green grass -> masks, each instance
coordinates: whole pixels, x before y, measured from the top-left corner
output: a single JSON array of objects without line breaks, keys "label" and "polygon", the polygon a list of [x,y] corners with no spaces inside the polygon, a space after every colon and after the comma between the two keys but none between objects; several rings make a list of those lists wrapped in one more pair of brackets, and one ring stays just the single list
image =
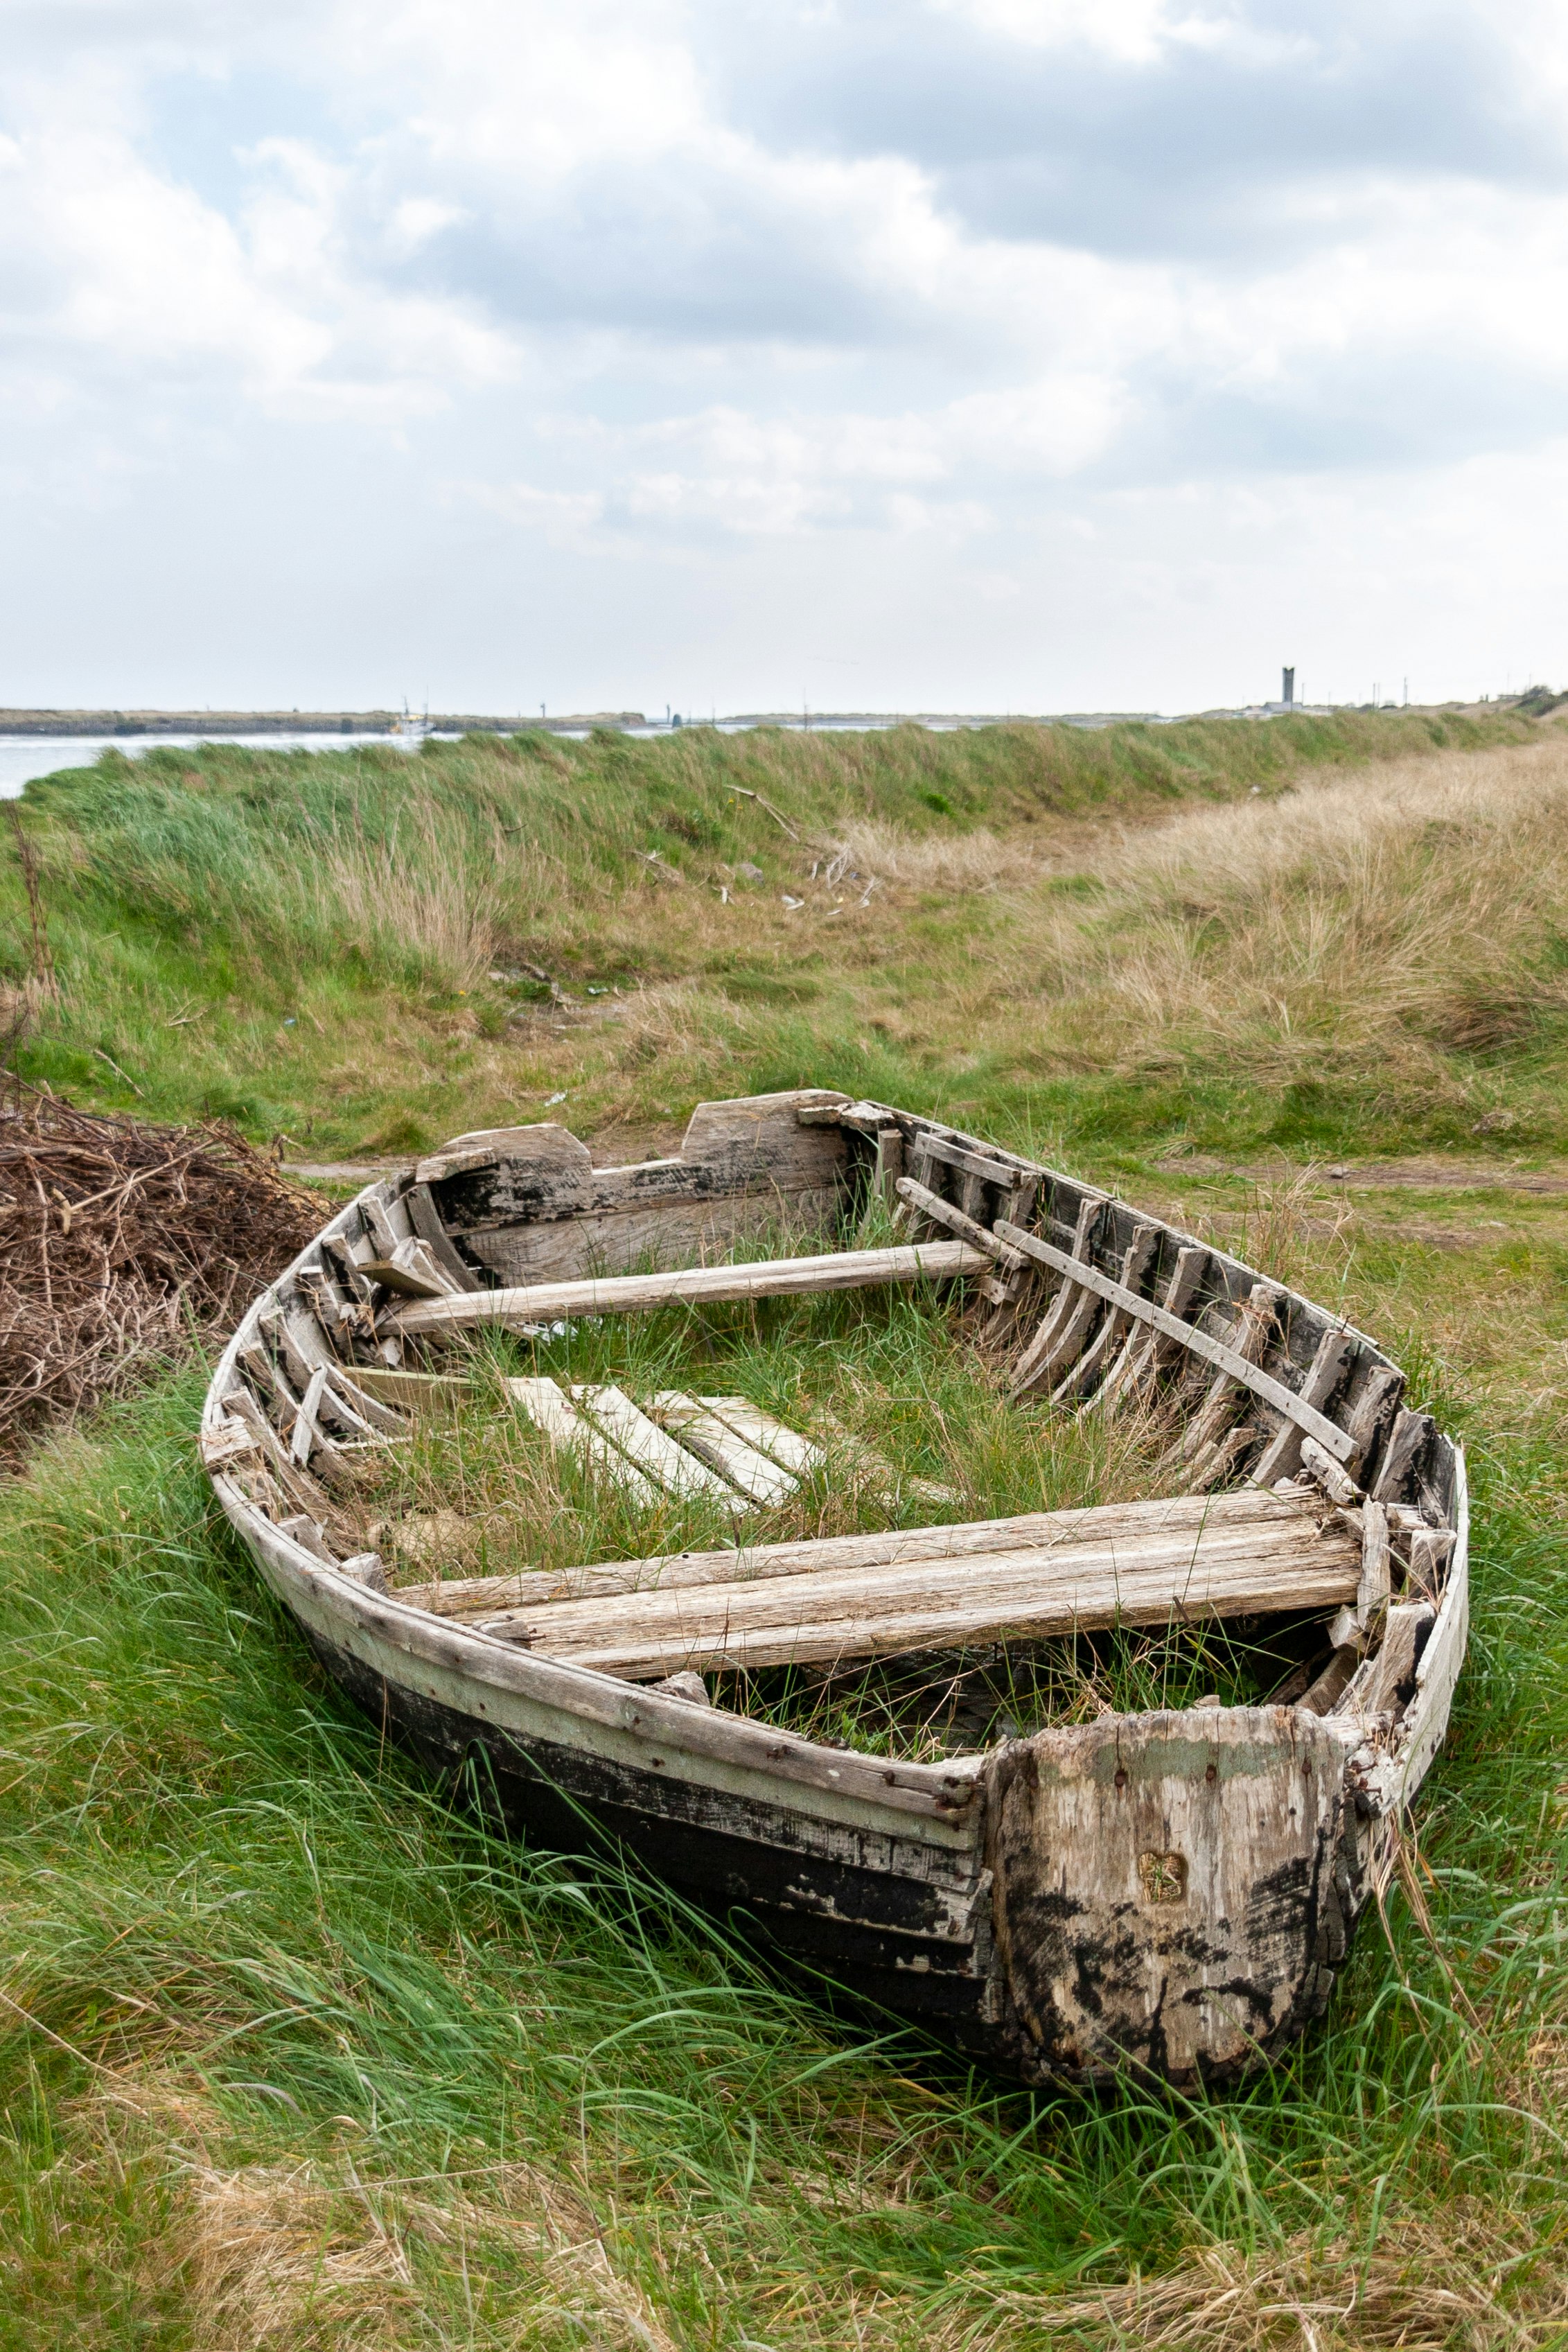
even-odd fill
[{"label": "green grass", "polygon": [[[1099,1149],[1107,1136],[1321,1136],[1344,1119],[1346,1091],[1181,1035],[1151,1067],[1116,1016],[1114,1067],[1090,1074],[1078,1043],[1086,1007],[1061,1017],[1057,967],[1135,963],[1149,908],[1140,887],[1133,929],[1100,866],[1107,845],[1223,803],[1270,806],[1302,777],[1375,780],[1416,758],[1540,743],[1542,729],[1518,718],[1343,713],[1335,719],[1081,730],[1015,726],[934,736],[911,726],[880,736],[721,735],[700,729],[646,744],[603,733],[580,745],[536,735],[429,746],[416,761],[385,745],[318,755],[162,749],[29,785],[25,817],[38,852],[59,1001],[41,1007],[23,1063],[27,1074],[80,1098],[176,1118],[222,1116],[305,1157],[403,1151],[566,1093],[577,1117],[667,1125],[703,1093],[823,1080],[879,1088],[925,1108],[967,1100],[1014,1132],[1027,1119]],[[1375,1115],[1379,1134],[1454,1124],[1453,1053],[1438,1045],[1436,1064]],[[0,976],[22,982],[32,942],[15,861],[0,866]]]},{"label": "green grass", "polygon": [[[1568,1862],[1568,1206],[1501,1188],[1510,1157],[1546,1158],[1564,1136],[1557,939],[1568,935],[1557,738],[1509,722],[1413,765],[1418,722],[1367,717],[1309,740],[1304,727],[968,737],[474,746],[303,764],[220,750],[61,779],[27,795],[63,998],[34,1028],[30,1066],[92,1099],[139,1107],[92,1049],[109,1053],[163,1115],[220,1108],[322,1155],[547,1111],[634,1147],[706,1097],[799,1081],[875,1089],[1109,1176],[1375,1330],[1469,1441],[1476,1507],[1472,1654],[1404,1872],[1365,1922],[1325,2025],[1266,2076],[1214,2100],[1036,2097],[978,2077],[918,2038],[843,2021],[655,1889],[492,1841],[340,1699],[213,1511],[192,1440],[203,1375],[179,1367],[0,1489],[0,2345],[204,2352],[317,2346],[1027,2352],[1061,2342],[1502,2347],[1564,2340]],[[1136,1467],[1038,1419],[1010,1456],[987,1374],[939,1331],[797,1306],[584,1332],[550,1362],[579,1378],[712,1373],[784,1413],[821,1398],[903,1465],[987,1496],[1109,1493]],[[1201,1155],[1264,1156],[1284,1146],[1427,1152],[1427,1189],[1353,1196],[1308,1183],[1270,1198]],[[554,1534],[568,1549],[613,1530],[580,1486]],[[477,1516],[497,1503],[497,1461],[475,1432],[465,1473]],[[28,933],[13,888],[2,934],[13,982],[26,970]],[[791,842],[734,783],[764,792],[804,838]],[[1343,763],[1322,791],[1298,784],[1313,751]],[[476,947],[517,980],[462,979]],[[1174,1140],[1199,1148],[1173,1175],[1152,1165]],[[564,1016],[524,961],[563,983]]]},{"label": "green grass", "polygon": [[1327,2028],[1265,2079],[1210,2104],[1155,2100],[1131,2087],[1097,2102],[1030,2096],[975,2078],[910,2035],[866,2036],[776,1983],[723,1934],[608,1870],[572,1874],[549,1855],[495,1845],[346,1708],[257,1584],[206,1500],[190,1437],[201,1381],[188,1374],[107,1415],[96,1438],[60,1444],[2,1502],[8,1669],[0,1696],[6,1793],[0,1877],[10,1958],[0,2051],[0,2250],[11,2284],[5,2341],[152,2346],[267,2342],[517,2345],[826,2346],[1044,2343],[1056,2303],[1174,2263],[1188,2306],[1208,2291],[1190,2258],[1204,2246],[1241,2283],[1286,2274],[1344,2303],[1354,2277],[1427,2327],[1406,2342],[1491,2341],[1432,2323],[1439,2287],[1529,2315],[1560,2296],[1561,2162],[1563,1654],[1561,1467],[1553,1452],[1479,1457],[1478,1633],[1458,1726],[1425,1813],[1419,1885],[1437,1923],[1434,1948],[1391,1892],[1392,1952],[1369,1920]]},{"label": "green grass", "polygon": [[[1006,1381],[935,1292],[782,1301],[591,1320],[537,1346],[496,1336],[468,1353],[473,1402],[458,1414],[434,1416],[359,1494],[344,1542],[381,1547],[404,1583],[440,1574],[504,1576],[532,1568],[564,1575],[582,1564],[723,1547],[736,1540],[737,1522],[707,1498],[639,1500],[571,1454],[560,1455],[513,1405],[499,1381],[506,1373],[538,1370],[563,1384],[612,1381],[640,1401],[664,1390],[741,1396],[825,1445],[827,1472],[779,1503],[747,1515],[746,1542],[779,1542],[1109,1503],[1147,1494],[1170,1429],[1013,1404]],[[1264,1697],[1322,1638],[1304,1626],[1247,1643],[1201,1625],[1166,1633],[1123,1630],[1038,1644],[1007,1643],[920,1661],[840,1670],[800,1666],[709,1677],[716,1700],[812,1737],[925,1761],[1103,1710],[1188,1704],[1212,1690],[1236,1704]],[[893,1498],[841,1443],[841,1433],[872,1450],[895,1478]]]}]

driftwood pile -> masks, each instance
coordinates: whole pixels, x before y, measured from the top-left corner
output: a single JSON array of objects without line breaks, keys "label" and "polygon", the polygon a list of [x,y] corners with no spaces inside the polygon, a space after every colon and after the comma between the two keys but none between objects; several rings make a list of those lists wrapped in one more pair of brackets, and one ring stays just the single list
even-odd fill
[{"label": "driftwood pile", "polygon": [[271,1162],[236,1134],[217,1127],[188,1129],[90,1113],[22,1087],[0,1111],[0,1464],[15,1465],[37,1431],[125,1387],[156,1359],[174,1356],[206,1327],[227,1329],[251,1297],[306,1244],[320,1221],[320,1206],[286,1183]]}]

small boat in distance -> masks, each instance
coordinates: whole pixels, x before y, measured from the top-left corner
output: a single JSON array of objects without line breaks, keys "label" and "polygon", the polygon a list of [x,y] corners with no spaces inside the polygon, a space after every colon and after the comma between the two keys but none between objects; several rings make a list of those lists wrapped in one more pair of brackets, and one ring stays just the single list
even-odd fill
[{"label": "small boat in distance", "polygon": [[[699,1104],[677,1156],[611,1167],[554,1123],[470,1133],[362,1192],[247,1311],[216,1366],[202,1421],[202,1452],[223,1510],[323,1663],[377,1725],[458,1786],[470,1771],[511,1827],[566,1849],[601,1837],[698,1901],[747,1917],[784,1955],[1030,2083],[1095,2084],[1128,2069],[1187,2088],[1242,2075],[1322,2015],[1351,1937],[1444,1735],[1469,1634],[1465,1460],[1373,1339],[1260,1271],[1092,1186],[928,1118],[826,1088]],[[702,1310],[778,1299],[823,1300],[801,1382],[914,1297],[943,1341],[981,1352],[996,1412],[1026,1436],[1136,1426],[1151,1492],[1081,1507],[963,1519],[953,1490],[894,1467],[806,1400],[792,1428],[751,1399],[542,1376],[586,1319],[686,1312],[695,1389],[729,1328]],[[1032,1659],[1103,1655],[1134,1630],[1145,1647],[1205,1642],[1242,1663],[1227,1702],[1203,1679],[1193,1705],[1111,1706],[1092,1675],[1084,1706],[1025,1727],[1011,1701]],[[942,1738],[876,1740],[835,1700],[819,1732],[768,1717],[768,1675],[820,1676],[835,1695],[895,1668],[926,1689],[992,1694],[980,1715],[952,1706]],[[656,1549],[550,1569],[542,1471],[559,1455],[578,1486],[672,1534]],[[502,1428],[528,1475],[509,1522],[523,1550],[505,1575],[459,1549],[465,1520],[428,1500],[473,1489],[477,1449]],[[860,1481],[855,1531],[752,1539],[755,1514],[795,1508],[819,1531],[842,1479]],[[427,1499],[396,1525],[369,1516],[391,1473]],[[814,1234],[813,1254],[735,1260],[778,1233]]]},{"label": "small boat in distance", "polygon": [[393,720],[390,732],[392,737],[406,748],[418,749],[432,732],[427,703],[422,717],[412,714],[405,697],[401,717]]}]

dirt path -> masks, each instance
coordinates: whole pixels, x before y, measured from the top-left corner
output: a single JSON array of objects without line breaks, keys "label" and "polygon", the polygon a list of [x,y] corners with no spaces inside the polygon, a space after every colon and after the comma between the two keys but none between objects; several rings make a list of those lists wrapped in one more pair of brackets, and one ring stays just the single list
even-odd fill
[{"label": "dirt path", "polygon": [[1390,1190],[1416,1190],[1439,1192],[1500,1191],[1540,1196],[1568,1195],[1568,1167],[1527,1168],[1517,1163],[1434,1157],[1361,1162],[1293,1162],[1282,1158],[1266,1163],[1240,1163],[1197,1153],[1154,1163],[1159,1173],[1167,1177],[1231,1177],[1270,1186],[1299,1184],[1330,1193]]}]

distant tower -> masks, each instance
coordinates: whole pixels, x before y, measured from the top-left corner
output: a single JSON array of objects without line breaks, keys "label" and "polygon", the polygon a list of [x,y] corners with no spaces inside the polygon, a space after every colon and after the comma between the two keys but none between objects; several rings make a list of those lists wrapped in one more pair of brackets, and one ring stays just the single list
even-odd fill
[{"label": "distant tower", "polygon": [[1281,702],[1287,709],[1293,708],[1294,697],[1295,670],[1293,666],[1282,668],[1282,681]]}]

